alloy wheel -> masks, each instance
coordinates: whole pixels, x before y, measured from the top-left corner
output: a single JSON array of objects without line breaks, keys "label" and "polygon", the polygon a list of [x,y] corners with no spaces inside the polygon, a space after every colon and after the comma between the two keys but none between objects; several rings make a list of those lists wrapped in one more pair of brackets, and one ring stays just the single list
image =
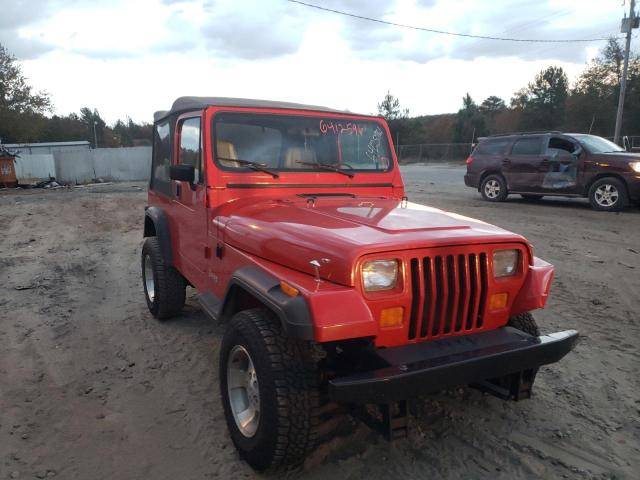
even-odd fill
[{"label": "alloy wheel", "polygon": [[595,200],[597,204],[603,207],[611,207],[615,205],[618,201],[619,197],[619,193],[617,188],[613,185],[609,184],[602,184],[596,189],[595,194]]},{"label": "alloy wheel", "polygon": [[236,425],[242,434],[249,438],[254,436],[258,428],[260,420],[260,394],[256,370],[251,357],[246,348],[240,345],[236,345],[230,351],[227,364],[227,386],[229,401]]},{"label": "alloy wheel", "polygon": [[154,280],[153,265],[152,260],[150,255],[146,255],[144,259],[144,277],[146,292],[149,302],[153,303],[155,296],[155,285]]},{"label": "alloy wheel", "polygon": [[492,179],[487,181],[484,188],[486,196],[489,198],[494,199],[498,197],[500,195],[501,187],[498,181]]}]

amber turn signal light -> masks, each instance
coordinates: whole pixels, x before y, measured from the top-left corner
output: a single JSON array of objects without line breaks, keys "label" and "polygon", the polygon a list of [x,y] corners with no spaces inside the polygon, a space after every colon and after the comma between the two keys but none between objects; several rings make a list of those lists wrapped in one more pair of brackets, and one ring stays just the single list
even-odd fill
[{"label": "amber turn signal light", "polygon": [[290,297],[294,297],[298,295],[299,291],[295,288],[287,283],[283,281],[280,282],[280,287],[283,292],[284,293]]},{"label": "amber turn signal light", "polygon": [[508,300],[508,293],[498,293],[494,294],[490,297],[489,306],[490,310],[498,310],[506,307]]},{"label": "amber turn signal light", "polygon": [[393,307],[381,310],[379,323],[381,328],[397,327],[403,325],[403,321],[404,307]]}]

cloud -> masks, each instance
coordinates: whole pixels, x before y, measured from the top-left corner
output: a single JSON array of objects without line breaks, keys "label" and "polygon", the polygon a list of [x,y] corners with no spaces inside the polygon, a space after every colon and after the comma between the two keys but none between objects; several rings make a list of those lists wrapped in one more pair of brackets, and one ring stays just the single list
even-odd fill
[{"label": "cloud", "polygon": [[[417,1],[413,7],[374,2],[367,9],[358,1],[344,3],[336,1],[327,2],[332,8],[400,24],[477,35],[548,39],[601,37],[617,33],[618,19],[603,13],[596,0],[584,0],[581,10],[564,2],[522,1],[508,5],[496,2],[454,2],[431,0]],[[344,25],[343,34],[359,57],[425,63],[438,58],[473,60],[483,57],[496,58],[517,57],[524,60],[554,60],[570,62],[582,62],[588,58],[588,51],[604,42],[576,43],[529,43],[474,39],[434,33],[345,17],[341,17]]]},{"label": "cloud", "polygon": [[207,5],[207,18],[201,29],[207,47],[214,50],[217,55],[248,60],[271,58],[294,53],[299,49],[308,22],[302,12],[291,12],[290,4],[276,0],[264,1],[252,1],[240,2],[218,2]]},{"label": "cloud", "polygon": [[20,59],[34,59],[55,49],[56,45],[47,41],[40,35],[25,36],[20,33],[22,29],[47,21],[50,17],[63,10],[85,6],[94,4],[88,0],[6,0],[1,4],[0,25],[0,41],[11,53]]},{"label": "cloud", "polygon": [[13,30],[0,30],[0,43],[13,55],[18,59],[27,60],[36,58],[54,49],[54,46],[36,39],[32,39],[20,38],[17,31]]}]

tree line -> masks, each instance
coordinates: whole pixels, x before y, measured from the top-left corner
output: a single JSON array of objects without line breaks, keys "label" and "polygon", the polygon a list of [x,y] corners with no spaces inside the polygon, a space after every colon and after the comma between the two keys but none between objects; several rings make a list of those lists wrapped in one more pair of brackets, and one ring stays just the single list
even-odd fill
[{"label": "tree line", "polygon": [[[593,61],[587,64],[573,85],[569,81],[562,67],[550,66],[537,74],[532,82],[514,93],[508,104],[501,98],[492,95],[478,104],[468,93],[462,98],[462,106],[456,114],[450,114],[410,117],[408,111],[402,108],[398,99],[389,92],[378,106],[378,112],[388,120],[394,140],[398,139],[400,144],[443,143],[470,143],[481,136],[516,131],[549,130],[590,133],[606,137],[613,137],[624,55],[622,46],[612,37]],[[640,135],[640,55],[634,53],[630,58],[622,129],[623,135]]]},{"label": "tree line", "polygon": [[15,57],[9,53],[7,49],[0,44],[0,142],[5,143],[16,143],[70,141],[87,140],[94,146],[96,138],[99,147],[122,147],[142,145],[150,145],[152,137],[152,125],[147,123],[138,124],[131,119],[120,120],[109,126],[101,117],[97,109],[85,107],[78,112],[67,115],[49,115],[53,109],[51,98],[46,92],[35,91],[27,82]]}]

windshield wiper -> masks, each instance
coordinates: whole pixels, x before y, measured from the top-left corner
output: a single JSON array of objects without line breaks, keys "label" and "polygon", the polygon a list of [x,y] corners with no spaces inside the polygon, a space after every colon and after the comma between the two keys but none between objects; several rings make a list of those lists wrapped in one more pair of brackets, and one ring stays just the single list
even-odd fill
[{"label": "windshield wiper", "polygon": [[248,167],[249,168],[256,171],[260,171],[271,175],[275,178],[279,178],[279,174],[268,169],[266,164],[257,162],[254,162],[246,160],[233,158],[223,157],[217,157],[219,160],[232,161]]},{"label": "windshield wiper", "polygon": [[296,163],[304,165],[315,166],[322,169],[335,172],[340,173],[349,177],[349,178],[353,178],[354,174],[343,170],[339,167],[332,165],[319,162],[296,161]]}]

